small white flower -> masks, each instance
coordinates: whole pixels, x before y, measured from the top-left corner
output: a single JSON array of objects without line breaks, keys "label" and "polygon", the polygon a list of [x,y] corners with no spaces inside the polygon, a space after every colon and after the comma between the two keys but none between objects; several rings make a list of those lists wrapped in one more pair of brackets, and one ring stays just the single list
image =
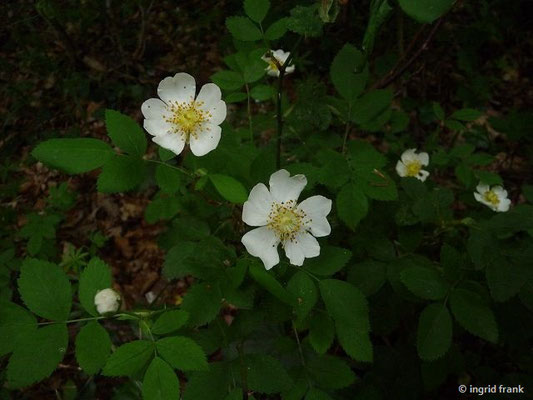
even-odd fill
[{"label": "small white flower", "polygon": [[396,165],[396,171],[400,177],[413,177],[421,181],[425,181],[429,175],[428,171],[422,169],[423,166],[427,166],[429,163],[429,157],[428,153],[422,152],[417,154],[415,149],[409,149],[404,151]]},{"label": "small white flower", "polygon": [[250,231],[243,236],[241,241],[251,255],[258,257],[262,260],[267,270],[279,263],[278,244],[281,243],[291,264],[301,266],[306,258],[317,257],[320,253],[320,246],[315,238],[330,235],[331,229],[326,217],[331,210],[332,204],[331,200],[319,195],[310,197],[297,205],[298,198],[307,183],[306,177],[302,174],[291,177],[288,171],[282,169],[271,175],[269,183],[270,190],[262,183],[257,184],[251,191],[248,200],[244,203],[242,218],[247,225],[260,227]]},{"label": "small white flower", "polygon": [[[278,65],[283,66],[287,60],[291,52],[285,52],[280,49],[262,55],[262,60],[268,63],[268,65],[265,70],[269,76],[279,77],[280,73]],[[295,67],[292,63],[285,68],[285,74],[289,74],[294,72]]]},{"label": "small white flower", "polygon": [[479,183],[475,190],[478,192],[474,192],[474,196],[477,201],[489,207],[494,211],[499,212],[505,212],[509,210],[511,202],[507,197],[508,195],[507,191],[501,186],[495,186],[491,188],[487,185],[483,183]]},{"label": "small white flower", "polygon": [[97,309],[98,313],[103,314],[116,312],[119,308],[121,299],[119,294],[114,290],[110,288],[106,288],[97,292],[94,299],[94,303]]},{"label": "small white flower", "polygon": [[213,83],[204,84],[196,97],[196,83],[194,78],[186,73],[178,73],[172,77],[167,77],[160,82],[157,92],[160,99],[154,98],[149,99],[142,104],[141,108],[144,118],[144,127],[148,133],[154,136],[153,141],[164,148],[170,150],[176,154],[180,154],[186,143],[190,145],[192,153],[197,156],[203,156],[216,148],[221,138],[221,129],[220,124],[225,120],[227,111],[225,102],[221,98],[221,92],[219,87]]}]

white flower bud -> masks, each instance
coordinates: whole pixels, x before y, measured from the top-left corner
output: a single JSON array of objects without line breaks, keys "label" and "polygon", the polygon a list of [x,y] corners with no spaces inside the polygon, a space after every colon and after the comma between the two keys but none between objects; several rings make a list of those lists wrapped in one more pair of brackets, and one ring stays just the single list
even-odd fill
[{"label": "white flower bud", "polygon": [[119,309],[121,297],[116,291],[110,288],[106,288],[97,292],[95,296],[94,301],[97,310],[100,314],[113,313]]}]

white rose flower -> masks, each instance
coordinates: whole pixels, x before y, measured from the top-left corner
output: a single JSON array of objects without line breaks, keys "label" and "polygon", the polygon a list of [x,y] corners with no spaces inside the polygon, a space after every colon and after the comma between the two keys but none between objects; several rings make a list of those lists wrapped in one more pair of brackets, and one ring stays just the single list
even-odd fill
[{"label": "white rose flower", "polygon": [[413,177],[421,181],[425,181],[429,175],[428,171],[422,169],[423,166],[427,166],[429,163],[429,157],[428,153],[422,152],[417,154],[415,149],[408,149],[401,154],[401,159],[397,162],[396,169],[397,172],[400,177]]},{"label": "white rose flower", "polygon": [[[291,52],[285,52],[280,49],[275,51],[271,51],[271,54],[267,53],[262,56],[262,60],[268,63],[268,65],[265,70],[269,76],[279,77],[280,73],[278,65],[283,66],[287,60]],[[289,74],[294,72],[295,67],[292,63],[285,68],[285,74]],[[276,59],[277,63],[274,61]]]},{"label": "white rose flower", "polygon": [[110,288],[106,288],[97,292],[94,299],[94,303],[97,309],[98,313],[103,314],[116,312],[119,308],[121,299],[119,294],[114,290]]},{"label": "white rose flower", "polygon": [[247,225],[260,227],[250,231],[243,236],[241,241],[251,255],[258,257],[262,260],[267,270],[279,263],[278,244],[281,243],[291,264],[301,266],[306,258],[317,257],[320,253],[320,246],[315,238],[330,235],[331,229],[326,217],[331,210],[332,204],[331,200],[319,195],[310,197],[297,205],[298,198],[307,183],[305,175],[296,175],[291,178],[288,171],[282,169],[271,175],[269,183],[270,190],[262,183],[257,184],[251,191],[248,200],[244,203],[242,218]]},{"label": "white rose flower", "polygon": [[489,207],[494,211],[499,212],[505,212],[509,210],[511,202],[508,198],[508,194],[506,190],[501,186],[494,186],[492,189],[487,185],[483,183],[479,183],[475,190],[478,192],[474,192],[474,196],[477,201]]},{"label": "white rose flower", "polygon": [[204,84],[196,97],[196,83],[194,78],[186,73],[178,73],[172,77],[167,77],[160,82],[157,92],[160,99],[154,98],[149,99],[142,104],[141,108],[144,118],[144,127],[148,133],[154,136],[153,141],[162,147],[180,155],[186,143],[189,144],[193,154],[197,156],[203,156],[216,148],[221,138],[221,129],[220,125],[226,118],[226,104],[221,98],[221,92],[219,87],[213,83]]}]

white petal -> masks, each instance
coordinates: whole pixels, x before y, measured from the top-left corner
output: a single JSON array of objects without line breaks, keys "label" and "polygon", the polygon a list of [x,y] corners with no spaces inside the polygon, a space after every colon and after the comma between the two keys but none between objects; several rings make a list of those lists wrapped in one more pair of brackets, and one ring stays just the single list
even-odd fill
[{"label": "white petal", "polygon": [[306,185],[307,184],[307,180],[305,176],[301,174],[291,177],[288,171],[282,169],[272,174],[269,181],[270,192],[274,199],[279,202],[288,202],[290,199],[296,202],[300,194]]},{"label": "white petal", "polygon": [[476,191],[480,193],[480,194],[484,194],[486,192],[490,190],[489,185],[487,185],[483,183],[480,182],[476,188]]},{"label": "white petal", "polygon": [[501,186],[494,186],[492,189],[493,192],[497,195],[500,200],[503,198],[507,198],[508,194],[506,190]]},{"label": "white petal", "polygon": [[409,149],[404,151],[401,156],[401,160],[404,164],[408,164],[413,161],[418,159],[415,148],[411,149]]},{"label": "white petal", "polygon": [[289,241],[285,242],[284,246],[285,252],[291,264],[301,266],[305,258],[309,258],[316,257],[320,254],[320,246],[317,240],[310,234],[306,232],[303,232],[296,237],[294,241]]},{"label": "white petal", "polygon": [[401,161],[398,161],[396,165],[396,170],[397,174],[401,177],[406,177],[407,175],[407,168],[405,164]]},{"label": "white petal", "polygon": [[204,123],[201,129],[198,133],[196,137],[190,136],[190,145],[192,153],[197,156],[202,156],[208,153],[216,148],[221,138],[221,126],[215,125],[208,123]]},{"label": "white petal", "polygon": [[429,163],[429,157],[428,153],[424,152],[422,152],[418,154],[418,159],[423,166],[427,166]]},{"label": "white petal", "polygon": [[474,196],[477,201],[482,203],[485,204],[483,196],[479,193],[478,192],[474,192]]},{"label": "white petal", "polygon": [[152,140],[160,146],[173,152],[178,155],[182,152],[185,145],[185,142],[182,135],[174,133],[170,133],[160,136],[155,136]]},{"label": "white petal", "polygon": [[280,75],[280,73],[278,69],[274,69],[269,66],[269,67],[266,68],[267,74],[268,75],[274,77],[279,77]]},{"label": "white petal", "polygon": [[417,177],[420,181],[424,182],[427,178],[429,176],[429,172],[424,170],[420,170]]},{"label": "white petal", "polygon": [[214,125],[218,125],[222,123],[225,119],[227,114],[227,110],[226,103],[221,100],[208,109],[206,109],[211,115],[209,122],[210,123]]},{"label": "white petal", "polygon": [[273,55],[278,61],[282,67],[288,58],[290,54],[290,52],[285,52],[281,49],[277,49],[279,50],[273,51]]},{"label": "white petal", "polygon": [[141,109],[143,116],[147,119],[158,119],[162,117],[167,111],[165,103],[159,99],[155,98],[151,98],[142,103]]},{"label": "white petal", "polygon": [[216,84],[212,83],[207,84],[203,85],[196,99],[197,102],[203,102],[203,108],[208,109],[216,105],[221,99],[222,94],[220,88]]},{"label": "white petal", "polygon": [[146,131],[150,134],[154,136],[160,136],[165,135],[172,132],[173,126],[167,122],[161,117],[157,119],[146,119],[143,121],[143,125]]},{"label": "white petal", "polygon": [[159,97],[168,104],[172,102],[179,102],[177,103],[188,102],[194,100],[196,89],[195,79],[191,75],[181,72],[183,73],[178,73],[173,77],[167,77],[160,82],[157,92]]},{"label": "white petal", "polygon": [[270,212],[273,200],[269,191],[263,183],[258,183],[251,191],[248,200],[243,204],[242,221],[251,226],[263,226],[267,224],[268,216]]},{"label": "white petal", "polygon": [[314,236],[319,237],[328,236],[331,232],[331,227],[326,217],[331,210],[332,204],[331,200],[319,195],[308,198],[301,203],[296,207],[306,213],[306,220],[309,220],[306,227],[311,231]]},{"label": "white petal", "polygon": [[509,199],[505,198],[506,199],[501,199],[496,211],[501,212],[505,212],[509,210],[511,203],[511,202]]},{"label": "white petal", "polygon": [[295,70],[295,66],[291,64],[291,65],[288,66],[285,71],[285,74],[290,74],[294,72]]},{"label": "white petal", "polygon": [[279,241],[275,233],[266,227],[262,227],[251,230],[242,237],[241,241],[245,247],[249,254],[260,258],[263,262],[267,270],[271,269],[274,266],[279,263],[279,256],[277,248]]}]

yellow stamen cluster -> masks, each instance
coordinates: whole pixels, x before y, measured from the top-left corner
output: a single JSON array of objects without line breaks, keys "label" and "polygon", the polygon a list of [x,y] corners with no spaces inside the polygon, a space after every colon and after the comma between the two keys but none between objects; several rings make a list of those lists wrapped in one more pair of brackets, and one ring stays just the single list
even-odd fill
[{"label": "yellow stamen cluster", "polygon": [[412,177],[417,177],[422,167],[421,163],[418,161],[412,161],[406,164],[407,173],[407,176]]},{"label": "yellow stamen cluster", "polygon": [[275,203],[272,204],[268,219],[267,227],[275,232],[282,244],[287,241],[294,242],[298,233],[302,231],[306,224],[312,220],[306,220],[307,215],[304,211],[295,209],[296,203],[293,199],[287,202]]},{"label": "yellow stamen cluster", "polygon": [[270,69],[274,71],[278,71],[279,70],[278,65],[274,60],[273,58],[270,58],[268,62]]},{"label": "yellow stamen cluster", "polygon": [[180,103],[176,101],[166,107],[170,111],[170,115],[165,117],[165,121],[171,124],[174,128],[174,133],[178,133],[184,135],[187,142],[192,135],[194,138],[198,138],[199,129],[204,122],[208,121],[211,117],[211,113],[202,109],[204,103],[193,100],[187,103]]},{"label": "yellow stamen cluster", "polygon": [[500,201],[497,195],[493,191],[489,190],[484,193],[484,199],[488,202],[495,206],[497,206],[500,202]]}]

